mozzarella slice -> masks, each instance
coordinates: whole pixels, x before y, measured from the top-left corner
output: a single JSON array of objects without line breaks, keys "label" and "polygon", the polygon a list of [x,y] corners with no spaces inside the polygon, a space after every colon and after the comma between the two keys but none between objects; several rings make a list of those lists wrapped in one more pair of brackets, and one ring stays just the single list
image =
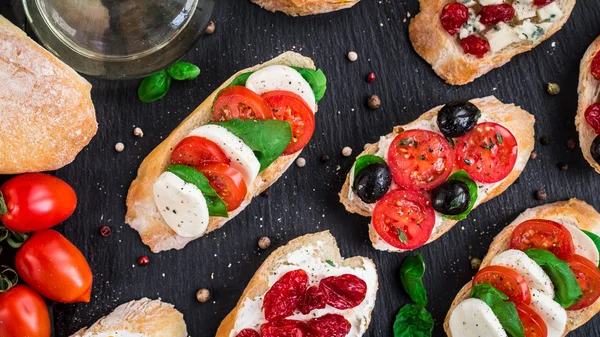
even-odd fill
[{"label": "mozzarella slice", "polygon": [[597,248],[592,239],[587,236],[586,234],[576,227],[572,225],[566,224],[562,224],[567,228],[571,234],[576,251],[576,254],[580,255],[586,258],[591,261],[596,265],[600,265],[600,253]]},{"label": "mozzarella slice", "polygon": [[450,331],[453,336],[468,337],[508,337],[500,322],[491,309],[486,303],[478,299],[470,298],[463,301],[454,308],[449,321]]},{"label": "mozzarella slice", "polygon": [[537,10],[537,14],[538,18],[542,21],[555,21],[559,19],[563,16],[563,13],[560,8],[556,1],[545,6],[540,8]]},{"label": "mozzarella slice", "polygon": [[532,301],[531,306],[542,318],[546,324],[548,329],[548,333],[547,337],[562,337],[565,331],[567,322],[567,311],[551,298],[540,292],[534,289],[531,289]]},{"label": "mozzarella slice", "polygon": [[206,200],[200,190],[195,186],[186,182],[171,172],[164,172],[159,177],[153,186],[154,199],[159,211],[167,225],[180,236],[185,237],[195,237],[201,235],[206,231],[209,221],[209,214]]},{"label": "mozzarella slice", "polygon": [[251,148],[244,143],[241,139],[222,126],[208,124],[193,130],[189,136],[197,136],[206,138],[214,142],[220,147],[230,160],[231,167],[241,172],[249,191],[260,170],[260,163],[254,154]]},{"label": "mozzarella slice", "polygon": [[307,81],[301,76],[299,72],[290,67],[281,65],[274,65],[266,67],[255,72],[247,79],[246,86],[249,89],[260,95],[266,92],[277,90],[283,90],[292,92],[303,98],[304,100],[313,111],[316,111],[316,100],[312,89]]},{"label": "mozzarella slice", "polygon": [[492,259],[491,265],[494,265],[507,267],[517,272],[524,277],[531,290],[532,288],[544,294],[550,298],[554,298],[555,293],[553,284],[550,278],[539,265],[530,258],[522,251],[512,249],[499,254]]}]

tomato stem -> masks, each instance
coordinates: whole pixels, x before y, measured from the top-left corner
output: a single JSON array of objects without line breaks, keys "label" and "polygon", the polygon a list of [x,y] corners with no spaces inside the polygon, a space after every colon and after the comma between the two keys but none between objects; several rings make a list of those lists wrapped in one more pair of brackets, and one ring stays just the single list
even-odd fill
[{"label": "tomato stem", "polygon": [[17,249],[21,247],[30,236],[26,233],[22,233],[13,231],[9,229],[4,226],[0,225],[0,242],[6,241],[11,248]]},{"label": "tomato stem", "polygon": [[13,269],[8,267],[8,266],[3,265],[1,266],[2,270],[0,272],[0,293],[3,293],[7,291],[11,288],[18,283],[18,276],[17,272]]},{"label": "tomato stem", "polygon": [[8,214],[8,209],[6,205],[5,199],[4,198],[2,192],[0,192],[0,215],[3,215]]}]

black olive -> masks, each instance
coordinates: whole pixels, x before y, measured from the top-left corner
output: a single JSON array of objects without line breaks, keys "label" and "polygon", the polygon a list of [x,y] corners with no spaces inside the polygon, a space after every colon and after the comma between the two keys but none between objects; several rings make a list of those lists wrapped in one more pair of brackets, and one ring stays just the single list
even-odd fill
[{"label": "black olive", "polygon": [[386,163],[374,163],[361,170],[354,180],[353,189],[362,201],[366,203],[375,203],[386,194],[391,184],[392,179],[390,169]]},{"label": "black olive", "polygon": [[451,180],[443,183],[432,191],[432,207],[438,212],[445,215],[457,215],[463,213],[470,207],[471,199],[468,186],[464,182],[456,180]]},{"label": "black olive", "polygon": [[464,136],[475,127],[481,114],[480,110],[473,104],[467,101],[452,101],[444,106],[438,113],[437,122],[439,129],[446,137],[453,138]]},{"label": "black olive", "polygon": [[596,136],[592,143],[590,151],[592,157],[596,162],[600,164],[600,135]]}]

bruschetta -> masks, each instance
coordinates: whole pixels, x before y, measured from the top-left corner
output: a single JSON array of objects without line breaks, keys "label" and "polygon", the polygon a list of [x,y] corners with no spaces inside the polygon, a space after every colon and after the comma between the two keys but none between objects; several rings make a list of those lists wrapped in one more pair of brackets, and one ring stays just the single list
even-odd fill
[{"label": "bruschetta", "polygon": [[448,336],[522,337],[527,336],[562,337],[584,324],[600,311],[600,272],[598,268],[600,241],[600,214],[592,207],[583,201],[572,199],[526,210],[495,238],[474,279],[461,290],[453,302],[443,325]]},{"label": "bruschetta", "polygon": [[454,85],[463,85],[510,61],[513,56],[529,51],[558,31],[568,19],[575,5],[576,0],[420,0],[421,11],[411,22],[409,28],[409,37],[417,53],[431,65],[434,71],[448,83]]},{"label": "bruschetta", "polygon": [[316,70],[311,59],[292,52],[288,52],[264,64],[241,71],[232,77],[214,92],[175,129],[167,138],[144,159],[128,192],[126,222],[140,233],[143,242],[149,246],[153,252],[183,248],[187,243],[220,227],[244,209],[254,197],[274,183],[294,161],[313,134],[318,101],[323,97],[326,89],[326,78],[322,71]]},{"label": "bruschetta", "polygon": [[350,8],[361,0],[253,0],[251,1],[263,8],[273,12],[280,11],[291,16],[302,16],[326,13],[343,9]]},{"label": "bruschetta", "polygon": [[600,174],[600,36],[590,45],[580,64],[578,111],[575,122],[579,135],[579,141],[584,157],[595,170]]},{"label": "bruschetta", "polygon": [[272,253],[261,266],[251,280],[233,311],[223,320],[216,334],[217,337],[267,337],[284,336],[312,336],[317,337],[344,336],[361,337],[368,328],[375,303],[378,286],[378,279],[375,265],[370,259],[362,257],[342,258],[334,237],[327,231],[298,237]]},{"label": "bruschetta", "polygon": [[380,138],[379,142],[365,146],[365,151],[360,154],[347,177],[339,196],[341,201],[349,212],[372,217],[369,226],[369,234],[374,248],[392,252],[402,252],[418,248],[437,239],[470,213],[472,209],[502,193],[517,179],[525,167],[534,145],[534,116],[514,105],[504,104],[494,97],[490,96],[468,101],[456,101],[434,108],[409,124],[395,127],[393,132]]}]

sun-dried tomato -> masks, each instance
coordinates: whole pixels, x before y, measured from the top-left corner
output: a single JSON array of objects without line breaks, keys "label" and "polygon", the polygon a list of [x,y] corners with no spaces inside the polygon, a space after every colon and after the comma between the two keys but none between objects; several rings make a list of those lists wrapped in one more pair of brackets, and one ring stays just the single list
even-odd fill
[{"label": "sun-dried tomato", "polygon": [[312,319],[307,323],[310,329],[316,337],[344,337],[350,332],[351,328],[351,324],[342,316],[338,314],[327,314],[321,317]]},{"label": "sun-dried tomato", "polygon": [[555,1],[556,0],[534,0],[534,5],[542,7],[547,5]]},{"label": "sun-dried tomato", "polygon": [[296,320],[292,320],[282,319],[263,324],[260,329],[262,337],[313,337],[313,333],[311,333],[310,329],[306,323]]},{"label": "sun-dried tomato", "polygon": [[325,308],[327,303],[327,299],[324,292],[320,288],[316,286],[312,286],[307,290],[298,305],[298,310],[303,314],[309,314],[312,310],[317,309],[321,309]]},{"label": "sun-dried tomato", "polygon": [[479,37],[475,35],[469,35],[467,38],[460,40],[460,44],[462,47],[464,52],[475,56],[481,58],[490,50],[490,46],[488,41]]},{"label": "sun-dried tomato", "polygon": [[497,24],[501,22],[505,22],[510,20],[514,17],[515,13],[515,9],[511,5],[507,3],[502,3],[504,4],[484,6],[479,12],[480,18],[481,23],[487,26],[492,26]]},{"label": "sun-dried tomato", "polygon": [[468,8],[464,5],[460,3],[448,3],[443,9],[440,17],[441,23],[444,29],[451,35],[455,35],[460,29],[463,24],[467,22],[469,15]]},{"label": "sun-dried tomato", "polygon": [[596,134],[600,134],[600,103],[595,103],[590,106],[589,106],[585,112],[585,118],[589,125],[595,130]]},{"label": "sun-dried tomato", "polygon": [[264,301],[263,303],[265,318],[270,321],[288,317],[293,314],[300,300],[306,291],[308,286],[308,274],[303,270],[295,270],[287,273],[278,280],[265,295]]},{"label": "sun-dried tomato", "polygon": [[366,282],[354,275],[350,274],[344,274],[344,275],[332,277],[327,277],[320,282],[320,289],[325,293],[327,300],[327,304],[335,308],[342,310],[348,309],[356,307],[365,299],[367,288]]},{"label": "sun-dried tomato", "polygon": [[595,79],[600,80],[600,50],[595,56],[593,60],[592,61],[591,68],[591,72]]},{"label": "sun-dried tomato", "polygon": [[239,332],[236,336],[237,337],[260,337],[260,334],[256,331],[252,329],[243,329],[243,330]]}]

